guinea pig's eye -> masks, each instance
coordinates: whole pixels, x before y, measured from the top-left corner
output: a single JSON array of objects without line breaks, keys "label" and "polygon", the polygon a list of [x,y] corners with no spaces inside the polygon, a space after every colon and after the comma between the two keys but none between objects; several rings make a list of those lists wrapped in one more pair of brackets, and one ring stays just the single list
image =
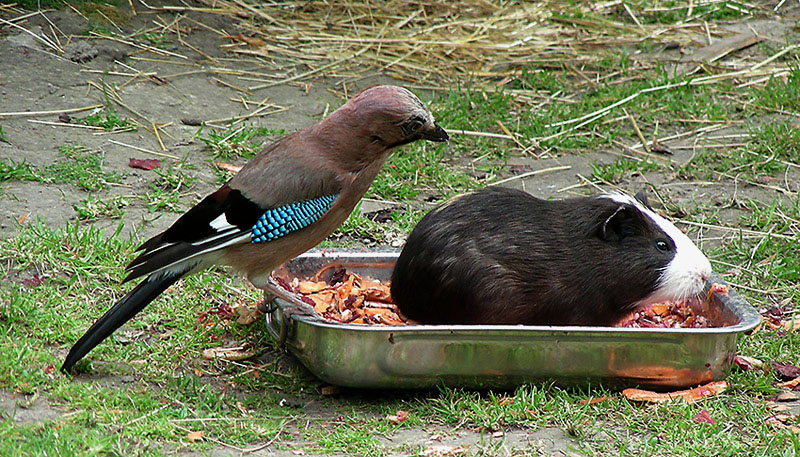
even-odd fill
[{"label": "guinea pig's eye", "polygon": [[655,242],[656,247],[659,251],[666,252],[669,250],[669,246],[667,242],[662,240]]}]

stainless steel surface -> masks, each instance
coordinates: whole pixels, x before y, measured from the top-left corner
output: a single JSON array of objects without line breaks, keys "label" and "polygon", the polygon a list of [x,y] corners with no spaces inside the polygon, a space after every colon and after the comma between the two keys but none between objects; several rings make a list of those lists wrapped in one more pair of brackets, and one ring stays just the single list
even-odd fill
[{"label": "stainless steel surface", "polygon": [[[690,386],[725,378],[729,373],[736,348],[737,336],[754,328],[760,320],[759,314],[731,289],[727,297],[714,294],[710,302],[709,319],[720,327],[697,329],[669,329],[590,327],[445,325],[377,326],[331,323],[316,316],[311,308],[273,281],[266,292],[275,295],[276,311],[267,317],[267,327],[272,335],[283,344],[314,374],[331,384],[364,388],[429,388],[440,384],[473,388],[512,388],[523,383],[552,380],[561,385],[584,385],[601,383],[610,388],[637,386],[660,389]],[[388,252],[322,251],[308,253],[291,261],[276,273],[288,281],[296,277],[304,279],[324,268],[331,274],[338,267],[383,280],[389,279],[397,253]],[[712,277],[705,287],[715,283],[726,284],[719,277]]]}]

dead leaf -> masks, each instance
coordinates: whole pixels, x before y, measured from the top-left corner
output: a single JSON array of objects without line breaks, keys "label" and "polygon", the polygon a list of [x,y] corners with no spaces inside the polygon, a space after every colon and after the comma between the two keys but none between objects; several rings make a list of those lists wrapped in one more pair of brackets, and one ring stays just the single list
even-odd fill
[{"label": "dead leaf", "polygon": [[233,307],[232,311],[234,316],[236,316],[236,322],[242,325],[247,325],[251,324],[259,319],[262,315],[257,306],[238,305]]},{"label": "dead leaf", "polygon": [[139,159],[131,158],[130,157],[128,167],[146,170],[151,170],[160,167],[161,161],[157,159]]},{"label": "dead leaf", "polygon": [[[777,254],[776,252],[769,257],[761,261],[756,264],[758,266],[763,266],[767,265],[772,262],[775,258]],[[761,178],[769,178],[773,179],[775,178],[765,176]]]},{"label": "dead leaf", "polygon": [[339,393],[339,388],[338,386],[334,386],[330,385],[332,386],[323,386],[321,389],[321,394],[324,396],[330,396],[335,395]]},{"label": "dead leaf", "polygon": [[590,405],[602,402],[607,400],[609,398],[606,396],[601,396],[603,397],[599,397],[590,399],[584,399],[579,402],[580,405]]},{"label": "dead leaf", "polygon": [[769,410],[773,411],[782,412],[789,411],[792,409],[791,408],[785,405],[770,401],[765,401],[766,405]]},{"label": "dead leaf", "polygon": [[768,417],[764,421],[766,424],[781,429],[789,427],[788,422],[793,422],[797,420],[797,416],[793,414],[786,412],[780,412]]},{"label": "dead leaf", "polygon": [[785,362],[773,362],[772,366],[773,370],[777,372],[782,381],[791,380],[795,378],[800,377],[800,368]]},{"label": "dead leaf", "polygon": [[253,47],[257,48],[262,47],[266,45],[265,41],[259,38],[249,37],[244,35],[240,33],[240,34],[234,36],[228,35],[222,37],[226,38],[244,42]]},{"label": "dead leaf", "polygon": [[800,330],[800,318],[796,318],[788,320],[782,321],[780,327],[788,331],[799,330]]},{"label": "dead leaf", "polygon": [[221,359],[223,360],[236,361],[248,359],[256,355],[256,350],[242,346],[237,347],[223,348],[213,348],[205,349],[202,353],[202,357],[207,360]]},{"label": "dead leaf", "polygon": [[194,431],[193,432],[189,432],[187,435],[187,440],[190,442],[197,442],[203,440],[204,431]]},{"label": "dead leaf", "polygon": [[698,412],[693,418],[693,422],[698,423],[707,423],[712,425],[717,423],[710,415],[708,410],[703,409]]},{"label": "dead leaf", "polygon": [[27,287],[34,288],[39,287],[44,281],[44,279],[35,274],[30,278],[22,280],[23,285]]},{"label": "dead leaf", "polygon": [[241,170],[242,166],[238,166],[226,163],[225,162],[213,161],[212,164],[217,168],[221,170],[227,171],[231,173],[237,173]]},{"label": "dead leaf", "polygon": [[779,392],[773,400],[777,402],[789,402],[798,399],[798,395],[793,392]]},{"label": "dead leaf", "polygon": [[395,414],[386,416],[386,418],[391,424],[397,425],[407,420],[408,418],[408,412],[403,410],[398,410]]},{"label": "dead leaf", "polygon": [[502,430],[498,430],[493,432],[492,435],[493,438],[501,438],[504,436],[504,432]]},{"label": "dead leaf", "polygon": [[800,385],[800,377],[798,377],[788,381],[775,384],[776,387],[780,387],[793,389],[799,385]]},{"label": "dead leaf", "polygon": [[756,369],[766,370],[766,365],[760,360],[752,357],[744,356],[735,356],[733,362],[738,368],[744,371],[748,371]]},{"label": "dead leaf", "polygon": [[629,400],[634,401],[657,403],[666,403],[675,400],[681,400],[687,403],[691,403],[706,397],[713,396],[727,390],[728,384],[724,381],[713,382],[691,389],[667,393],[659,393],[651,391],[632,388],[629,388],[622,391],[622,395]]}]

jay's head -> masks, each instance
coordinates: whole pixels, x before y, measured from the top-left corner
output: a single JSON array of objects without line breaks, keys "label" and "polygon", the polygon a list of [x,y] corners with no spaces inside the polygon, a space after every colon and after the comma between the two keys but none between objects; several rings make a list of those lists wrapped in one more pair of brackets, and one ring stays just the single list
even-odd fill
[{"label": "jay's head", "polygon": [[420,139],[438,142],[449,141],[449,136],[435,121],[434,117],[424,104],[411,92],[405,88],[388,85],[371,86],[361,91],[333,113],[326,120],[327,127],[340,130],[339,134],[346,134],[349,142],[366,154],[372,153],[382,154],[391,149]]}]

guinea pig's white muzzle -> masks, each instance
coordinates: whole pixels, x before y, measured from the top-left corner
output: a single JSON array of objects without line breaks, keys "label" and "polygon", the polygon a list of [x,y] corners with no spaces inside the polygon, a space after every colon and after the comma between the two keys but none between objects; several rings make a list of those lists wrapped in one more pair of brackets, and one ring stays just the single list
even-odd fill
[{"label": "guinea pig's white muzzle", "polygon": [[646,299],[647,303],[652,303],[669,300],[684,300],[688,298],[698,296],[704,289],[706,280],[710,277],[712,270],[709,260],[689,238],[670,222],[653,213],[651,215],[656,221],[660,227],[673,241],[675,245],[675,253],[672,259],[662,271],[656,290]]}]

